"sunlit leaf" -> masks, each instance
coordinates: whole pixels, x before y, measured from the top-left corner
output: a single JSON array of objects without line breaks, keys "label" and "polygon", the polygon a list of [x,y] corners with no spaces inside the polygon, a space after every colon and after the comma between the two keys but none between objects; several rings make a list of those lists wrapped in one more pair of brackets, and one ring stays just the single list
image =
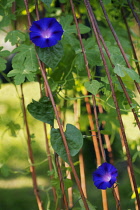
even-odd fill
[{"label": "sunlit leaf", "polygon": [[125,76],[125,74],[123,70],[121,65],[117,64],[114,69],[114,74],[115,72],[118,76],[123,77]]},{"label": "sunlit leaf", "polygon": [[81,53],[77,55],[75,59],[75,68],[79,71],[83,71],[85,69],[85,65],[84,60],[82,53]]},{"label": "sunlit leaf", "polygon": [[16,85],[19,85],[24,82],[26,78],[30,81],[34,81],[35,75],[35,73],[38,69],[38,65],[36,56],[34,46],[30,45],[27,45],[23,44],[13,50],[13,53],[17,53],[12,60],[12,64],[13,70],[10,71],[7,76],[10,77],[14,77],[14,81]]},{"label": "sunlit leaf", "polygon": [[20,41],[25,41],[25,34],[22,32],[18,30],[15,30],[11,31],[7,34],[5,38],[5,42],[10,41],[12,46],[13,45],[14,45]]},{"label": "sunlit leaf", "polygon": [[122,57],[121,53],[117,54],[112,54],[111,56],[111,60],[115,66],[116,65],[119,64],[120,65],[124,65],[125,63],[123,56]]},{"label": "sunlit leaf", "polygon": [[13,50],[13,53],[17,53],[14,57],[12,61],[12,65],[13,69],[19,69],[19,72],[21,68],[22,70],[24,66],[24,71],[26,68],[26,71],[33,71],[33,72],[37,71],[38,67],[38,64],[36,56],[35,50],[33,45],[29,45],[21,44],[21,45]]},{"label": "sunlit leaf", "polygon": [[84,85],[88,92],[93,93],[91,94],[96,95],[101,87],[104,85],[96,80],[92,80],[92,81],[85,82],[85,84]]},{"label": "sunlit leaf", "polygon": [[[2,71],[6,69],[6,65],[7,61],[5,58],[5,57],[9,56],[10,52],[7,50],[2,50],[3,48],[2,46],[0,49],[0,71]],[[4,58],[3,59],[3,57],[4,57]]]},{"label": "sunlit leaf", "polygon": [[68,16],[62,16],[60,20],[60,22],[63,28],[64,32],[66,32],[68,28],[69,28],[71,23],[72,23],[73,19],[74,18],[70,15],[66,15]]},{"label": "sunlit leaf", "polygon": [[126,75],[127,75],[133,80],[134,80],[139,83],[140,81],[140,76],[133,70],[126,67],[122,65],[117,64],[114,69],[114,74],[115,72],[118,76],[123,77]]},{"label": "sunlit leaf", "polygon": [[6,65],[7,61],[3,58],[0,57],[0,71],[2,71],[6,69]]},{"label": "sunlit leaf", "polygon": [[129,76],[131,79],[136,81],[136,82],[140,83],[140,77],[134,70],[124,67],[124,70],[127,75],[129,75]]},{"label": "sunlit leaf", "polygon": [[6,57],[10,55],[10,51],[6,50],[2,50],[3,48],[2,46],[0,49],[0,57]]},{"label": "sunlit leaf", "polygon": [[8,14],[6,13],[2,18],[0,22],[0,28],[2,28],[10,25],[12,20],[15,20],[16,18],[14,14]]},{"label": "sunlit leaf", "polygon": [[26,71],[26,69],[24,70],[25,69],[20,69],[20,72],[19,69],[13,69],[15,70],[11,70],[7,75],[7,77],[14,77],[14,82],[17,86],[18,85],[22,84],[25,80],[27,78],[30,82],[33,81],[34,81],[35,75],[36,74],[29,71]]}]

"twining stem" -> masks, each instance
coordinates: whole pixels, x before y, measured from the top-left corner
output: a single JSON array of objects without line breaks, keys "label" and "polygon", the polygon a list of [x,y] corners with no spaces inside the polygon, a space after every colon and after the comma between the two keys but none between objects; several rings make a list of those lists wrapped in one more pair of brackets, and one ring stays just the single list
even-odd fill
[{"label": "twining stem", "polygon": [[58,154],[56,152],[55,154],[55,162],[57,169],[58,176],[60,181],[60,186],[62,193],[63,199],[63,203],[64,205],[66,210],[69,210],[67,199],[65,191],[64,183],[62,174],[60,165],[59,160]]},{"label": "twining stem", "polygon": [[[134,192],[134,188],[132,179],[131,175],[130,168],[128,165],[127,168],[128,173],[131,186],[132,192]],[[138,210],[137,200],[135,200],[135,210]]]},{"label": "twining stem", "polygon": [[[106,134],[104,134],[104,137],[106,144],[107,149],[109,154],[108,154],[110,162],[112,165],[114,162],[113,153],[110,140],[108,135]],[[103,114],[103,108],[101,104],[99,104],[98,107],[99,113]],[[106,123],[105,121],[102,121],[102,123],[103,129]],[[99,94],[96,96],[100,97]],[[100,103],[100,100],[99,101]]]},{"label": "twining stem", "polygon": [[[124,22],[125,23],[128,34],[128,35],[131,45],[133,52],[134,59],[138,61],[138,59],[135,48],[133,42],[131,35],[131,34],[128,24],[125,13],[125,9],[123,8],[122,7],[121,11]],[[137,68],[137,70],[140,76],[140,69],[139,62],[134,61]]]},{"label": "twining stem", "polygon": [[101,165],[101,157],[99,147],[97,138],[96,133],[94,130],[95,130],[95,127],[93,121],[91,107],[89,100],[89,98],[87,97],[85,97],[86,107],[87,110],[89,123],[92,136],[93,143],[96,157],[97,165],[97,166]]},{"label": "twining stem", "polygon": [[[95,130],[95,128],[92,116],[91,106],[89,100],[89,98],[87,97],[85,97],[86,107],[88,115],[89,123],[92,136],[93,143],[96,157],[97,165],[97,166],[101,165],[101,157],[99,147],[97,138],[96,133],[94,130]],[[106,210],[108,210],[108,206],[107,195],[105,190],[101,190],[102,196],[103,209]]]},{"label": "twining stem", "polygon": [[[86,210],[89,210],[89,208],[85,197],[80,184],[80,180],[79,179],[76,171],[70,154],[70,150],[69,150],[67,142],[63,129],[59,116],[54,99],[48,82],[46,75],[42,66],[39,58],[36,52],[36,55],[40,69],[42,76],[44,80],[45,84],[47,88],[47,94],[48,94],[52,104],[55,114],[58,125],[60,130],[60,135],[61,133],[62,140],[64,144],[65,149],[68,159],[70,165],[78,188]],[[27,0],[24,0],[25,5],[27,14],[29,27],[31,26],[31,21],[30,14],[28,6]]]},{"label": "twining stem", "polygon": [[138,193],[137,186],[134,173],[131,157],[129,148],[128,143],[126,137],[125,131],[122,119],[120,110],[116,96],[112,80],[110,74],[105,58],[102,48],[101,44],[100,43],[100,39],[97,32],[94,21],[93,16],[93,14],[91,6],[89,2],[89,0],[84,0],[89,16],[91,23],[96,39],[100,52],[101,57],[105,68],[108,79],[112,93],[112,97],[115,105],[118,118],[119,121],[122,134],[124,143],[126,150],[127,158],[130,169],[133,182],[136,196],[137,202],[140,210],[140,201]]},{"label": "twining stem", "polygon": [[136,113],[134,108],[132,108],[132,102],[130,98],[128,93],[127,92],[122,80],[120,76],[119,78],[118,74],[117,77],[125,94],[125,95],[130,106],[135,119],[138,127],[140,130],[140,122],[138,117]]},{"label": "twining stem", "polygon": [[[62,113],[59,106],[58,109],[59,115],[62,120],[63,126],[64,128],[66,121],[66,114],[67,104],[67,100],[64,99],[63,104],[62,106],[66,108],[64,110]],[[73,207],[73,191],[72,187],[69,187],[67,191],[68,193],[68,203],[69,209]],[[66,177],[71,180],[72,179],[71,172],[68,168],[70,168],[69,164],[66,162],[64,163],[66,170],[67,168],[66,173]],[[67,90],[65,90],[65,95],[67,94]],[[63,165],[63,160],[61,160],[62,162]],[[61,182],[61,179],[60,180]]]},{"label": "twining stem", "polygon": [[89,209],[85,198],[82,190],[78,176],[73,163],[72,160],[68,146],[64,133],[63,128],[61,124],[61,123],[58,112],[56,108],[56,104],[55,104],[53,96],[47,80],[46,75],[43,70],[39,59],[38,54],[37,57],[40,68],[42,75],[42,76],[47,87],[48,92],[50,99],[52,103],[53,108],[55,113],[58,125],[60,130],[60,134],[61,134],[64,145],[68,159],[70,165],[72,169],[72,171],[73,173],[78,187],[83,201],[86,209]]},{"label": "twining stem", "polygon": [[[79,164],[80,172],[81,184],[85,197],[87,198],[86,184],[85,173],[84,159],[82,151],[82,148],[79,153]],[[74,118],[76,126],[80,131],[80,125],[79,121],[80,115],[80,102],[79,104],[77,99],[76,101],[75,99],[73,107],[74,111]]]},{"label": "twining stem", "polygon": [[[49,166],[49,170],[52,171],[53,169],[52,158],[50,150],[49,142],[47,130],[46,123],[43,122],[43,126],[45,137],[46,149],[48,160]],[[55,203],[57,199],[57,196],[56,191],[54,187],[52,187],[53,194],[54,198]],[[40,89],[40,96],[42,96],[41,85],[40,76],[38,76],[39,85]],[[53,177],[51,174],[50,178],[53,179]],[[45,84],[44,85],[45,87]]]},{"label": "twining stem", "polygon": [[[53,169],[52,159],[49,145],[49,141],[47,136],[47,132],[46,125],[44,122],[43,125],[45,137],[46,148],[48,161],[49,165],[49,170],[52,171]],[[54,187],[52,187],[53,194],[54,198],[55,203],[57,199],[57,196],[56,191]],[[51,179],[53,179],[53,176],[50,176]]]},{"label": "twining stem", "polygon": [[43,210],[42,202],[40,198],[37,182],[36,173],[34,163],[33,150],[32,152],[31,142],[30,133],[28,124],[26,111],[24,97],[22,84],[21,86],[20,84],[21,92],[22,105],[23,113],[24,120],[27,136],[27,138],[28,152],[30,160],[30,171],[32,176],[33,186],[34,192],[37,202],[39,210]]},{"label": "twining stem", "polygon": [[114,187],[113,185],[112,192],[116,201],[116,210],[120,210],[121,209],[120,206],[120,200],[119,200],[115,190]]},{"label": "twining stem", "polygon": [[[34,192],[38,206],[39,210],[43,210],[42,202],[40,197],[37,183],[36,173],[34,163],[33,150],[32,152],[31,141],[30,134],[27,118],[25,104],[23,91],[23,87],[24,86],[20,85],[21,92],[22,108],[24,120],[26,130],[27,138],[28,153],[30,160],[30,170],[32,177],[33,186]],[[12,13],[15,14],[16,10],[16,4],[15,0],[12,4]],[[14,30],[16,30],[17,26],[17,22],[18,21],[14,20],[13,23]]]},{"label": "twining stem", "polygon": [[[73,187],[69,187],[67,191],[68,193],[68,200],[69,208],[70,210],[73,206]],[[67,100],[64,99],[63,104],[62,106],[66,108],[64,109],[63,114],[61,111],[60,113],[60,117],[62,113],[63,115],[63,126],[65,126],[66,122],[66,116],[67,104]],[[67,170],[66,171],[66,175],[68,179],[72,180],[72,177],[71,172],[68,168],[70,167],[68,163],[66,161],[65,163],[65,167]],[[67,95],[67,90],[65,90],[65,95]],[[83,192],[84,194],[84,191]]]},{"label": "twining stem", "polygon": [[[132,191],[133,193],[135,191],[134,188],[133,182],[130,170],[130,168],[127,164],[127,169],[130,182]],[[120,130],[119,129],[120,139],[121,137],[122,149],[124,154],[124,158],[125,160],[126,151],[124,145],[122,134]],[[137,201],[136,199],[135,202],[135,208],[136,206],[135,210],[138,210]]]},{"label": "twining stem", "polygon": [[[117,75],[116,75],[119,82],[123,90],[125,95],[130,107],[131,107],[132,112],[136,121],[137,125],[139,128],[140,130],[140,122],[138,117],[134,108],[132,108],[132,102],[130,97],[124,84],[123,83],[122,78]],[[112,66],[113,69],[115,67],[113,63],[112,62],[110,53],[102,36],[98,26],[97,22],[95,18],[94,13],[92,15],[95,25],[98,35],[102,43],[107,55]]]},{"label": "twining stem", "polygon": [[[87,58],[85,49],[83,44],[81,35],[80,30],[79,28],[77,19],[75,14],[74,5],[72,0],[70,0],[70,2],[71,6],[74,19],[76,26],[77,31],[80,44],[82,51],[82,52],[84,59],[86,69],[88,76],[89,82],[91,79],[91,75],[89,67]],[[101,135],[99,127],[98,117],[97,112],[96,104],[96,100],[94,95],[92,95],[93,108],[94,112],[96,127],[98,135],[98,138],[99,142],[102,155],[104,162],[106,162],[105,152],[104,151],[102,143]]]},{"label": "twining stem", "polygon": [[136,12],[135,11],[135,10],[132,5],[130,1],[131,0],[127,0],[128,4],[131,9],[133,15],[135,19],[139,26],[140,26],[140,20]]},{"label": "twining stem", "polygon": [[[113,154],[111,145],[109,137],[107,134],[104,134],[104,138],[105,138],[106,145],[109,155],[110,163],[113,164],[114,164]],[[120,198],[118,184],[113,190],[113,194],[116,200],[117,197],[116,204],[119,204],[115,206],[119,207],[120,205]],[[103,109],[101,105],[98,105],[99,113],[103,113]],[[105,125],[105,121],[102,121],[102,125],[104,126]]]},{"label": "twining stem", "polygon": [[[128,60],[121,44],[115,31],[109,19],[106,11],[103,4],[102,0],[99,0],[101,6],[104,14],[104,18],[105,17],[108,24],[114,37],[121,52],[127,65],[127,67],[131,69],[131,66]],[[140,95],[140,88],[139,84],[135,81],[134,81],[136,86],[139,93]]]},{"label": "twining stem", "polygon": [[79,153],[79,162],[80,172],[81,184],[85,197],[87,198],[86,182],[85,171],[84,156],[83,158],[82,148]]},{"label": "twining stem", "polygon": [[[96,139],[96,134],[93,130],[94,130],[94,126],[93,119],[91,113],[91,109],[90,104],[87,97],[86,99],[85,97],[85,101],[87,101],[86,106],[91,129],[92,131],[91,131],[93,135],[92,137],[95,150],[96,155],[97,165],[101,165],[101,158],[99,149],[98,144],[97,137]],[[86,54],[85,49],[83,44],[81,35],[77,19],[75,14],[74,5],[72,0],[70,0],[70,2],[74,19],[76,26],[77,31],[80,44],[82,51],[82,52],[84,59],[86,69],[88,76],[89,82],[91,79],[91,75]],[[93,108],[94,112],[95,120],[96,124],[96,128],[98,132],[98,138],[100,146],[101,152],[104,162],[106,162],[106,158],[102,143],[101,134],[100,132],[98,118],[96,104],[96,100],[94,95],[92,95]],[[108,210],[108,206],[107,199],[106,191],[101,190],[102,194],[103,208],[104,210]]]},{"label": "twining stem", "polygon": [[39,15],[38,4],[38,0],[35,0],[35,8],[37,20],[39,20],[40,19]]}]

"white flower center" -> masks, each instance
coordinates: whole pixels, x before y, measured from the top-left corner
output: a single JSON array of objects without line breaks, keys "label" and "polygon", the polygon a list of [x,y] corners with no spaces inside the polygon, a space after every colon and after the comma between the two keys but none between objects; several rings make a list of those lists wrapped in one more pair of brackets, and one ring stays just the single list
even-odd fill
[{"label": "white flower center", "polygon": [[41,33],[41,34],[43,38],[50,38],[52,34],[50,30],[48,29],[44,31]]},{"label": "white flower center", "polygon": [[111,175],[107,173],[103,176],[105,177],[103,178],[105,182],[109,182],[111,179]]}]

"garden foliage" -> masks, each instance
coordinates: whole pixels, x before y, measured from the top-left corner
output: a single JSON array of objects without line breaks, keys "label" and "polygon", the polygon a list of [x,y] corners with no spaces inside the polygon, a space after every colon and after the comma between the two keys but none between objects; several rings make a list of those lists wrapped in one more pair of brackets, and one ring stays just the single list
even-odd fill
[{"label": "garden foliage", "polygon": [[[127,171],[127,165],[133,180],[133,167],[134,165],[136,181],[140,172],[138,167],[139,155],[139,144],[140,138],[134,137],[133,141],[129,136],[129,117],[133,115],[132,128],[140,127],[139,116],[139,96],[140,71],[138,58],[134,54],[139,54],[139,37],[137,31],[138,24],[133,16],[129,2],[116,0],[90,1],[73,1],[76,10],[72,10],[72,1],[64,0],[42,0],[36,1],[0,0],[0,29],[4,36],[4,44],[0,48],[1,91],[6,86],[5,81],[18,92],[21,103],[18,108],[2,99],[2,108],[7,102],[8,112],[1,115],[3,132],[1,132],[0,179],[12,177],[12,173],[23,174],[27,177],[31,171],[37,207],[34,199],[34,209],[69,209],[91,209],[101,209],[101,197],[96,200],[99,195],[99,189],[112,188],[118,197],[118,191],[112,187],[115,182],[121,192],[117,202],[109,190],[108,194],[112,197],[105,204],[114,209],[122,195],[122,209],[130,208],[134,209],[135,201],[130,199],[133,192],[133,199],[138,199],[136,190],[139,185],[134,186],[130,195],[130,187]],[[11,151],[6,155],[8,146],[3,141],[5,133],[14,139],[20,138],[20,132],[25,133],[24,138],[27,142],[28,159],[20,145],[19,154],[14,158],[15,153]],[[108,25],[101,7],[100,2],[102,2],[122,47],[121,51]],[[97,183],[95,187],[92,181],[92,173],[102,163],[113,168],[115,172],[105,168],[98,173],[98,168],[95,176]],[[36,180],[41,173],[48,181],[47,187],[43,186],[39,187]],[[89,18],[91,14],[87,8],[85,2],[89,2],[97,22]],[[18,170],[14,169],[13,159],[27,162],[22,166],[18,165]],[[135,0],[131,2],[139,19],[139,2]],[[27,85],[31,100],[26,104],[26,95],[23,90]],[[40,143],[43,132],[46,142],[41,150]],[[93,26],[94,21],[100,43],[104,40],[100,47]],[[24,120],[24,127],[22,122],[15,118],[16,112],[20,113],[19,117]],[[108,172],[116,174],[110,178],[101,174]],[[6,205],[5,209],[19,209],[19,207]],[[79,178],[86,183],[84,187],[80,188]],[[35,95],[32,88],[32,84],[38,84]],[[11,62],[11,68],[8,70],[8,62]],[[107,177],[105,185],[101,180]],[[132,154],[133,166],[129,155]],[[11,47],[11,50],[6,48],[5,44]],[[47,157],[47,169],[44,165]],[[18,150],[16,144],[13,151]],[[26,209],[31,209],[27,203]],[[40,127],[44,124],[44,130]],[[126,189],[125,185],[129,185],[128,189]],[[79,170],[82,166],[84,171]],[[81,155],[84,162],[80,160]],[[121,170],[125,168],[124,174]],[[104,46],[108,49],[108,54]],[[40,95],[37,100],[36,95]],[[28,168],[24,167],[28,163]],[[86,179],[82,178],[84,174]],[[72,195],[69,190],[72,189]],[[80,189],[84,191],[83,195]],[[75,16],[78,22],[76,23]]]}]

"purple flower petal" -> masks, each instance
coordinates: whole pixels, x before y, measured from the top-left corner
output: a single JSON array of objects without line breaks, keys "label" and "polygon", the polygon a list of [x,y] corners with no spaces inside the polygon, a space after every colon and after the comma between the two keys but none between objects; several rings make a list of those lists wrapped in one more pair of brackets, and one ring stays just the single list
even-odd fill
[{"label": "purple flower petal", "polygon": [[50,39],[46,39],[46,46],[47,44],[49,48],[50,47],[56,45],[58,41],[52,37]]},{"label": "purple flower petal", "polygon": [[43,48],[47,47],[46,40],[44,39],[42,39],[42,37],[37,36],[39,37],[35,36],[37,37],[32,38],[32,42],[37,46]]},{"label": "purple flower petal", "polygon": [[108,183],[104,182],[102,182],[99,180],[94,183],[97,188],[100,189],[106,189],[108,187]]},{"label": "purple flower petal", "polygon": [[38,22],[36,21],[34,21],[32,26],[30,27],[30,31],[35,32],[39,33],[38,32],[39,30],[43,30],[42,29]]},{"label": "purple flower petal", "polygon": [[97,169],[93,174],[93,179],[95,186],[99,189],[104,189],[111,188],[112,186],[117,180],[116,178],[118,175],[117,169],[112,165],[108,163],[103,163],[102,165],[97,168]]},{"label": "purple flower petal", "polygon": [[37,21],[34,21],[31,27],[30,26],[30,31],[31,31],[29,35],[30,35],[30,40],[37,46],[42,47],[40,48],[50,47],[56,45],[59,40],[61,40],[63,33],[64,32],[61,25],[57,21],[55,18],[44,18]]},{"label": "purple flower petal", "polygon": [[56,31],[52,33],[52,39],[54,36],[54,39],[57,35],[57,40],[61,40],[62,32],[58,31]]}]

